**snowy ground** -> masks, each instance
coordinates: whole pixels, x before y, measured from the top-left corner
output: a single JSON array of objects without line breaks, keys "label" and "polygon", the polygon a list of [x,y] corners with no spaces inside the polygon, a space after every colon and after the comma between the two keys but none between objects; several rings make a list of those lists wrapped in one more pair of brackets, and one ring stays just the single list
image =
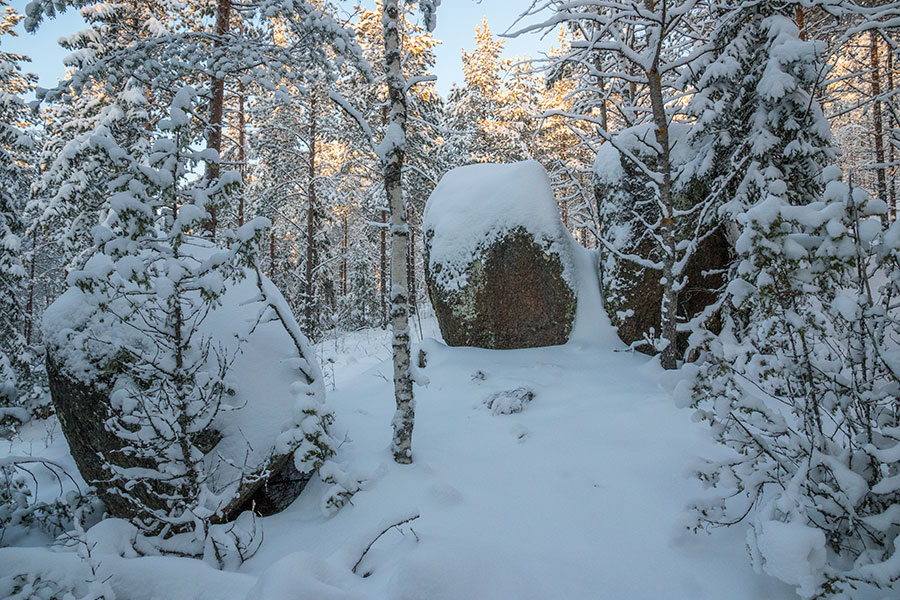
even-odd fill
[{"label": "snowy ground", "polygon": [[[378,532],[377,525],[415,510],[422,516],[411,524],[419,539],[392,531],[381,539],[362,565],[373,573],[357,589],[369,597],[398,599],[622,598],[749,599],[794,597],[792,590],[750,570],[740,530],[698,536],[682,531],[683,507],[700,488],[684,476],[703,439],[701,432],[658,385],[661,373],[651,360],[599,344],[510,351],[451,348],[427,342],[429,386],[418,388],[414,466],[394,466],[389,455],[390,363],[383,362],[340,386],[328,398],[349,438],[341,448],[341,458],[372,477],[350,506],[327,522],[320,518],[314,490],[281,515],[267,519],[267,543],[243,569],[259,573],[292,548],[343,560],[362,532]],[[535,398],[520,414],[495,415],[483,403],[495,393],[522,387],[533,389]]]},{"label": "snowy ground", "polygon": [[[605,321],[599,324],[590,343],[577,341],[558,347],[511,351],[450,348],[428,338],[436,335],[434,320],[422,321],[429,385],[418,387],[413,466],[394,465],[389,450],[392,404],[388,333],[376,329],[322,342],[317,349],[328,380],[328,403],[337,414],[336,436],[343,441],[337,459],[368,480],[349,505],[329,519],[318,508],[325,486],[316,482],[284,513],[264,519],[264,541],[259,552],[236,573],[223,573],[192,559],[96,557],[101,577],[108,574],[119,599],[299,600],[360,599],[422,600],[595,599],[774,600],[796,598],[792,589],[750,569],[743,541],[743,526],[695,536],[684,529],[685,505],[702,489],[686,475],[692,460],[707,449],[702,427],[691,422],[690,411],[676,409],[656,362],[624,351]],[[38,549],[0,549],[0,576],[35,568],[53,579],[85,577],[75,556]],[[484,403],[497,392],[527,387],[535,396],[519,414],[495,414]],[[381,537],[359,566],[357,576],[350,571],[369,542],[387,525],[414,514],[420,518]],[[65,461],[63,437],[55,434],[46,453]]]}]

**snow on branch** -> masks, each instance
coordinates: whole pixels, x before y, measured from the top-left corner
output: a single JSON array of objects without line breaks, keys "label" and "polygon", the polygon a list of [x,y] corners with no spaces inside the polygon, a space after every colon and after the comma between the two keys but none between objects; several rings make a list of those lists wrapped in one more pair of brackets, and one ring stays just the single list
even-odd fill
[{"label": "snow on branch", "polygon": [[328,95],[330,99],[334,102],[357,123],[362,130],[370,145],[374,149],[376,146],[375,137],[369,124],[363,115],[351,105],[349,101],[338,92],[334,90],[329,90]]}]

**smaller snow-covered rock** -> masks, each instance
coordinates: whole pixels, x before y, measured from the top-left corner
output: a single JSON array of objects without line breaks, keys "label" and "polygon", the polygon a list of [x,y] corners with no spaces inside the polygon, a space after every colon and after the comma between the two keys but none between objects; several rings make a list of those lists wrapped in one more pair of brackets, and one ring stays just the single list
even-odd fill
[{"label": "smaller snow-covered rock", "polygon": [[510,390],[506,390],[494,393],[485,400],[485,405],[490,409],[494,415],[521,413],[527,405],[533,400],[535,395],[533,390],[525,387],[520,387]]},{"label": "smaller snow-covered rock", "polygon": [[576,304],[574,266],[575,243],[561,221],[556,201],[546,172],[536,160],[510,164],[477,164],[454,169],[444,176],[426,204],[423,224],[426,242],[426,281],[442,334],[447,344],[503,349],[565,344],[572,329]]},{"label": "smaller snow-covered rock", "polygon": [[[283,297],[264,276],[248,268],[243,280],[223,282],[224,294],[200,325],[197,341],[218,349],[209,361],[225,355],[230,362],[225,378],[231,391],[224,396],[209,427],[193,434],[193,444],[202,454],[206,488],[216,504],[212,523],[231,521],[247,509],[263,515],[278,512],[296,499],[320,462],[321,448],[309,439],[330,443],[324,431],[332,417],[324,408],[324,387],[321,374],[311,349],[286,307]],[[153,480],[156,465],[132,452],[129,441],[114,432],[108,424],[116,412],[128,412],[117,394],[117,381],[130,377],[130,361],[116,355],[101,365],[90,362],[81,348],[102,333],[119,347],[127,346],[130,329],[110,323],[100,311],[92,311],[84,291],[72,286],[45,311],[44,323],[49,384],[54,405],[77,467],[87,483],[95,486],[110,515],[141,525],[142,507],[163,511],[168,505],[171,491]],[[213,249],[196,248],[197,261],[208,258]],[[127,473],[133,479],[125,481],[120,473]]]}]

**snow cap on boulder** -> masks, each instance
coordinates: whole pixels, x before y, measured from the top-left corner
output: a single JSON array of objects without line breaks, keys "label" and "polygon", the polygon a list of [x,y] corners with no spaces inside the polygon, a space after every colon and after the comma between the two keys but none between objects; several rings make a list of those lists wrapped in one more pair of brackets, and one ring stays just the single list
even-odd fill
[{"label": "snow cap on boulder", "polygon": [[[435,275],[435,282],[447,290],[457,290],[466,284],[466,270],[471,258],[516,228],[522,228],[531,234],[537,242],[549,245],[549,250],[568,259],[570,252],[569,244],[574,242],[561,220],[558,206],[546,171],[538,161],[529,160],[510,164],[480,163],[456,168],[445,174],[427,201],[423,218],[423,231],[431,239],[428,267]],[[574,287],[573,262],[567,259],[563,264],[563,276],[570,287]],[[437,265],[441,266],[439,273],[434,271]]]},{"label": "snow cap on boulder", "polygon": [[557,203],[546,172],[537,161],[526,161],[512,164],[476,164],[454,169],[443,177],[426,204],[423,223],[426,243],[426,280],[442,334],[447,344],[500,348],[533,347],[565,343],[572,328],[576,304],[574,254],[576,244],[561,220]]}]

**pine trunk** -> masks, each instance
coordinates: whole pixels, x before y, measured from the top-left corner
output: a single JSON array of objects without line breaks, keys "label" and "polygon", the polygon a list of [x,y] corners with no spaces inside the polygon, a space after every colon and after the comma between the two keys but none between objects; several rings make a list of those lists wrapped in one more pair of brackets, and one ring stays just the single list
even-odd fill
[{"label": "pine trunk", "polygon": [[381,314],[381,327],[386,328],[388,324],[388,312],[387,291],[388,287],[387,246],[388,211],[379,206],[378,211],[380,215],[380,253],[379,276],[379,291]]},{"label": "pine trunk", "polygon": [[32,241],[31,258],[29,270],[29,287],[27,305],[26,303],[25,338],[26,344],[31,345],[34,326],[34,298],[36,282],[35,272],[36,268],[37,244],[37,227],[32,228]]},{"label": "pine trunk", "polygon": [[406,83],[401,70],[402,65],[399,29],[399,13],[398,0],[385,0],[383,6],[383,25],[385,49],[385,60],[390,107],[390,121],[387,131],[387,149],[383,158],[385,186],[390,211],[391,227],[391,318],[395,397],[397,409],[393,421],[394,434],[392,447],[395,461],[402,464],[412,463],[412,437],[414,421],[414,407],[413,390],[410,369],[410,348],[408,298],[408,285],[406,263],[408,248],[408,230],[405,204],[402,186],[402,176],[406,139],[407,113]]},{"label": "pine trunk", "polygon": [[[897,200],[895,175],[896,167],[895,138],[897,126],[893,104],[894,100],[892,96],[887,99],[888,104],[889,148],[889,155],[888,160],[890,165],[888,174],[889,178],[888,188],[889,204],[891,215],[895,220],[897,217]],[[887,85],[887,90],[894,90],[893,71],[893,49],[888,48],[886,54],[887,63],[886,67]]]},{"label": "pine trunk", "polygon": [[304,316],[305,334],[309,337],[313,335],[314,315],[314,268],[316,259],[315,236],[315,226],[317,202],[315,185],[317,149],[316,138],[317,133],[316,120],[316,103],[314,97],[310,104],[309,114],[310,118],[309,141],[308,196],[306,243],[305,288]]},{"label": "pine trunk", "polygon": [[245,96],[244,85],[240,80],[238,83],[238,141],[239,145],[238,152],[239,167],[241,176],[242,190],[239,198],[238,215],[238,225],[243,227],[245,220],[245,206],[244,187],[246,184],[246,127],[245,104]]},{"label": "pine trunk", "polygon": [[[883,116],[882,103],[880,97],[881,93],[879,47],[878,34],[875,30],[870,30],[870,56],[872,72],[872,95],[874,100],[872,116],[873,124],[873,144],[876,166],[876,195],[881,200],[887,202],[887,187],[885,167],[885,157],[883,139]],[[887,214],[884,218],[885,226],[887,226]]]},{"label": "pine trunk", "polygon": [[798,4],[795,7],[795,22],[799,31],[799,38],[802,40],[806,40],[806,36],[805,29],[806,26],[805,21],[805,14],[802,6]]},{"label": "pine trunk", "polygon": [[[209,117],[207,147],[216,151],[217,156],[221,157],[222,145],[222,132],[224,109],[224,77],[214,77],[211,86],[211,95],[209,109]],[[215,50],[216,58],[219,58],[218,51],[223,46],[223,37],[229,30],[230,22],[231,0],[217,0],[216,11],[215,38],[213,43]],[[208,208],[210,216],[206,228],[211,238],[215,240],[218,218],[217,207],[213,205]],[[218,160],[206,162],[206,174],[209,180],[214,180],[219,177],[220,171]]]},{"label": "pine trunk", "polygon": [[346,297],[347,293],[348,259],[348,214],[349,210],[345,207],[342,211],[342,252],[340,277],[341,279],[341,295]]}]

